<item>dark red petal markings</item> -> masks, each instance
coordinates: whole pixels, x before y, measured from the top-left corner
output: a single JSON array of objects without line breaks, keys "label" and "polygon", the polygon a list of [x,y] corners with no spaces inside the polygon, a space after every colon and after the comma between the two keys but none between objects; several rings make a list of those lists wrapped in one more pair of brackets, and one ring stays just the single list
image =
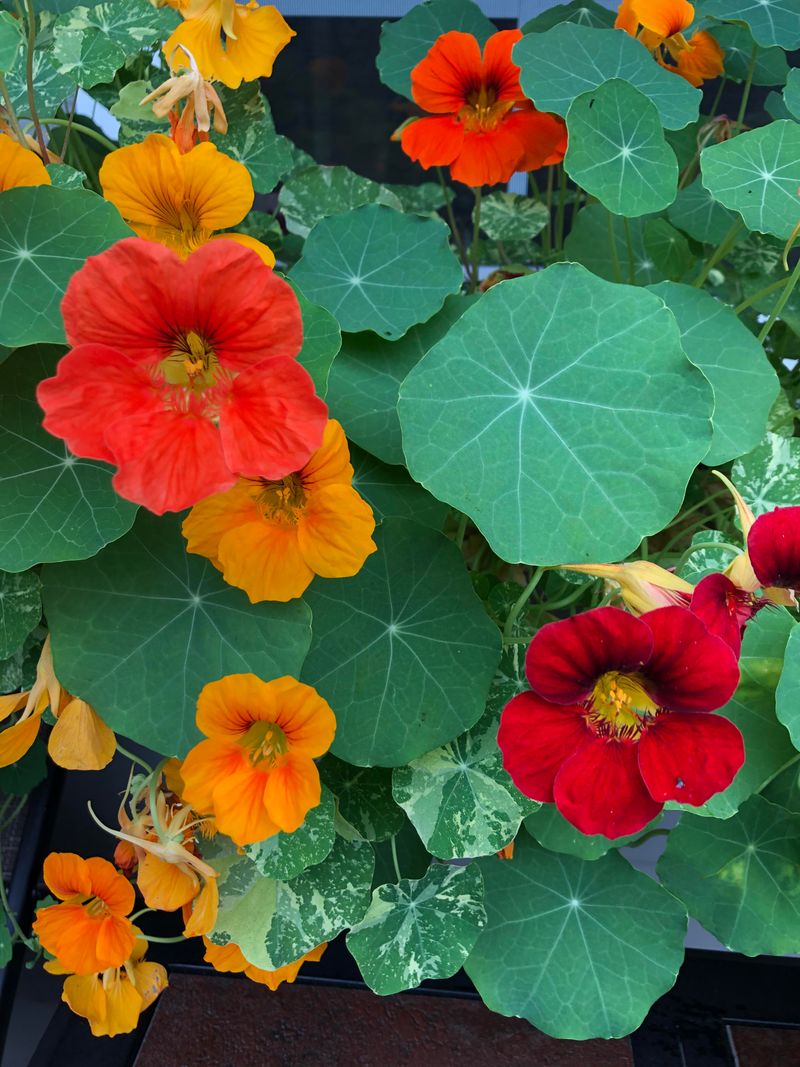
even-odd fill
[{"label": "dark red petal markings", "polygon": [[743,593],[731,580],[721,573],[706,575],[695,587],[689,609],[702,620],[709,632],[721,638],[732,650],[738,658],[741,646],[741,626],[737,604],[738,595]]},{"label": "dark red petal markings", "polygon": [[763,588],[776,587],[800,590],[800,506],[776,508],[756,519],[748,534],[747,547],[752,568]]},{"label": "dark red petal markings", "polygon": [[737,727],[725,717],[713,714],[671,713],[660,717],[644,733],[638,745],[638,759],[640,772],[652,797],[661,802],[672,800],[697,806],[703,804],[712,796],[730,785],[744,761],[745,753],[743,738]]},{"label": "dark red petal markings", "polygon": [[653,642],[650,630],[643,621],[618,608],[603,607],[560,621],[545,625],[532,639],[526,657],[526,673],[532,688],[540,695],[558,704],[569,704],[587,699],[601,675],[612,670],[631,673],[640,672],[651,657]]},{"label": "dark red petal markings", "polygon": [[503,710],[497,741],[503,755],[503,765],[519,790],[531,798],[545,802],[553,802],[553,782],[560,767],[589,736],[589,731],[584,722],[582,707],[567,707],[550,704],[533,693],[525,692],[513,698]]}]

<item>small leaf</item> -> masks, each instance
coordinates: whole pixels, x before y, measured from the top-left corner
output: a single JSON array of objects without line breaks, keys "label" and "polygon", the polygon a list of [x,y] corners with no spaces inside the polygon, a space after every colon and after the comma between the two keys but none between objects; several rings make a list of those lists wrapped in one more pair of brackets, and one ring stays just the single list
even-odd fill
[{"label": "small leaf", "polygon": [[426,215],[435,214],[437,210],[453,200],[455,195],[452,190],[436,182],[423,182],[418,185],[407,185],[391,184],[382,186],[396,196],[403,211]]},{"label": "small leaf", "polygon": [[289,279],[300,305],[303,322],[303,345],[297,357],[299,363],[303,365],[312,377],[317,395],[324,399],[327,393],[331,368],[342,344],[342,336],[336,319],[326,310],[308,300],[296,285]]},{"label": "small leaf", "polygon": [[613,28],[614,13],[607,8],[601,6],[593,0],[570,0],[569,3],[558,4],[544,11],[523,25],[522,29],[523,34],[542,33],[561,23],[566,22],[597,28]]},{"label": "small leaf", "polygon": [[51,178],[52,185],[58,188],[69,189],[82,189],[86,175],[81,171],[62,163],[52,163],[45,166]]},{"label": "small leaf", "polygon": [[657,218],[646,221],[644,231],[645,249],[653,261],[657,269],[672,281],[678,281],[683,278],[695,262],[695,257],[686,238],[663,218]]},{"label": "small leaf", "polygon": [[218,134],[212,130],[210,136],[220,151],[232,157],[246,166],[251,176],[256,193],[270,193],[292,167],[292,144],[286,137],[277,134],[267,100],[256,83],[250,90],[246,85],[235,91],[217,86],[229,124],[227,134]]},{"label": "small leaf", "polygon": [[354,766],[328,753],[319,763],[320,777],[336,797],[341,816],[364,838],[371,841],[384,841],[398,833],[405,821],[401,810],[396,804],[392,795],[392,773],[389,769],[380,767],[368,768]]},{"label": "small leaf", "polygon": [[279,198],[279,209],[283,215],[289,231],[305,238],[321,218],[342,214],[362,205],[376,202],[400,210],[402,206],[397,197],[379,184],[360,176],[344,166],[315,166],[293,173],[283,184]]},{"label": "small leaf", "polygon": [[23,45],[23,36],[20,21],[8,12],[0,10],[0,74],[6,74],[14,68]]},{"label": "small leaf", "polygon": [[8,573],[0,570],[0,661],[9,658],[39,623],[42,611],[41,598],[41,585],[37,572],[27,571],[20,573]]},{"label": "small leaf", "polygon": [[504,242],[526,240],[536,236],[548,225],[549,213],[545,205],[522,195],[500,191],[496,191],[484,198],[481,207],[480,227],[491,239]]},{"label": "small leaf", "polygon": [[405,467],[387,465],[355,446],[350,445],[351,462],[354,468],[353,485],[370,505],[378,522],[394,518],[409,519],[440,532],[449,510],[446,504],[437,499],[411,479]]},{"label": "small leaf", "polygon": [[286,881],[295,877],[310,867],[320,863],[328,856],[334,846],[334,797],[323,785],[321,803],[309,811],[302,825],[292,833],[280,832],[262,842],[245,846],[245,852],[260,874],[266,877]]},{"label": "small leaf", "polygon": [[701,179],[697,178],[694,182],[678,192],[676,199],[667,209],[667,217],[672,224],[698,242],[715,245],[720,244],[730,230],[736,218],[735,214],[717,202],[703,185]]},{"label": "small leaf", "polygon": [[779,506],[793,506],[800,500],[800,439],[793,438],[767,432],[762,442],[749,453],[737,460],[733,467],[731,476],[738,489],[753,511],[756,517]]},{"label": "small leaf", "polygon": [[785,652],[784,665],[776,691],[776,715],[779,721],[785,725],[796,749],[800,750],[800,628],[796,624],[790,632]]},{"label": "small leaf", "polygon": [[783,94],[783,100],[787,109],[795,119],[800,120],[800,69],[796,68],[792,68],[789,72]]}]

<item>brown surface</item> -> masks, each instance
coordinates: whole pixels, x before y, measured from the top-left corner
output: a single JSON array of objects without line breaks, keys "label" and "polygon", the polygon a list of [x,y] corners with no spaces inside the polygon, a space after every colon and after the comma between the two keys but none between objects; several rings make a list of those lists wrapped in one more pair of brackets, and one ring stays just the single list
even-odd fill
[{"label": "brown surface", "polygon": [[728,1027],[731,1043],[736,1052],[739,1067],[797,1067],[800,1063],[800,1030],[735,1025]]},{"label": "brown surface", "polygon": [[363,990],[304,985],[283,986],[275,993],[241,978],[172,975],[170,987],[161,997],[134,1067],[389,1067],[605,1067],[634,1067],[628,1040],[574,1042],[553,1040],[519,1019],[508,1019],[489,1012],[480,1001],[419,995],[381,998]]}]

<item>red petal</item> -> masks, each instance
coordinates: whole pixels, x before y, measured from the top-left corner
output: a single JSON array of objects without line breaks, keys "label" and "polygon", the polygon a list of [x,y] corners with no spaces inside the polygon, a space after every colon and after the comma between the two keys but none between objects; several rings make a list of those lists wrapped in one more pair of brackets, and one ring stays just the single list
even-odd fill
[{"label": "red petal", "polygon": [[502,714],[498,736],[498,744],[503,754],[503,765],[519,790],[531,798],[545,802],[553,802],[553,782],[560,767],[586,739],[588,732],[582,717],[582,708],[576,706],[566,707],[551,704],[532,693],[526,692],[515,697],[506,705]]},{"label": "red petal", "polygon": [[661,706],[675,711],[706,712],[721,707],[731,698],[740,680],[737,657],[726,642],[709,632],[701,619],[684,607],[669,606],[645,613],[638,620],[652,632],[653,650],[644,672],[647,692]]},{"label": "red petal", "polygon": [[800,506],[779,507],[757,518],[749,532],[747,543],[748,554],[754,571],[762,587],[800,588]]},{"label": "red petal", "polygon": [[520,68],[512,60],[511,55],[513,47],[523,36],[521,29],[499,31],[487,39],[483,52],[483,83],[494,90],[498,101],[524,99],[524,94],[519,83]]},{"label": "red petal", "polygon": [[465,132],[461,152],[451,165],[451,178],[473,188],[507,182],[518,168],[524,152],[523,143],[517,134],[507,126],[506,119],[493,130],[484,132]]},{"label": "red petal", "polygon": [[413,161],[418,162],[426,169],[435,166],[451,164],[461,151],[464,140],[464,126],[450,116],[418,119],[405,127],[401,135],[401,145],[403,150]]},{"label": "red petal", "polygon": [[467,96],[471,91],[479,88],[482,80],[482,62],[480,49],[474,36],[460,31],[451,31],[440,36],[423,59],[411,70],[412,97],[423,110],[436,114],[456,114],[467,101]]},{"label": "red petal", "polygon": [[644,733],[639,743],[638,764],[644,781],[652,797],[661,802],[672,800],[693,805],[702,805],[714,794],[728,787],[744,762],[745,754],[743,738],[737,727],[724,717],[712,714],[671,713],[659,717]]},{"label": "red petal", "polygon": [[586,699],[600,676],[610,670],[629,672],[640,671],[650,658],[653,640],[649,630],[639,619],[616,607],[601,607],[567,619],[545,625],[532,639],[526,658],[526,674],[533,689],[545,698],[559,704],[570,704]]},{"label": "red petal", "polygon": [[233,380],[227,402],[222,406],[219,422],[220,435],[226,461],[231,470],[246,476],[279,479],[302,468],[312,454],[321,444],[327,420],[327,405],[314,394],[313,380],[300,364],[288,359],[273,359],[239,375]]},{"label": "red petal", "polygon": [[555,803],[563,816],[583,833],[588,835],[601,834],[611,839],[635,833],[648,824],[661,810],[662,804],[652,798],[646,788],[637,764],[637,745],[629,743],[593,738],[585,743],[561,768],[556,776],[554,788]]},{"label": "red petal", "polygon": [[702,620],[709,632],[723,639],[738,658],[741,646],[741,627],[736,607],[737,586],[722,573],[714,573],[703,578],[694,589],[690,604],[690,610]]},{"label": "red petal", "polygon": [[46,414],[42,424],[48,432],[64,440],[75,455],[114,463],[114,457],[106,442],[105,428],[144,409],[161,409],[160,401],[149,375],[123,353],[104,345],[84,344],[67,353],[58,363],[55,376],[40,382],[37,388],[37,399]]}]

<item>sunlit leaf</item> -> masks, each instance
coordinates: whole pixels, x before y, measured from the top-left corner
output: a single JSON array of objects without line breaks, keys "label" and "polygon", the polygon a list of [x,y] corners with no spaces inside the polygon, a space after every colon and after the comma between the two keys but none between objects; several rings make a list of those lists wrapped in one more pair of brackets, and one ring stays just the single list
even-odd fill
[{"label": "sunlit leaf", "polygon": [[295,877],[308,868],[322,862],[330,853],[334,844],[334,798],[330,791],[323,787],[321,803],[309,811],[302,825],[292,833],[279,832],[262,842],[245,846],[245,853],[262,876],[285,881]]}]

